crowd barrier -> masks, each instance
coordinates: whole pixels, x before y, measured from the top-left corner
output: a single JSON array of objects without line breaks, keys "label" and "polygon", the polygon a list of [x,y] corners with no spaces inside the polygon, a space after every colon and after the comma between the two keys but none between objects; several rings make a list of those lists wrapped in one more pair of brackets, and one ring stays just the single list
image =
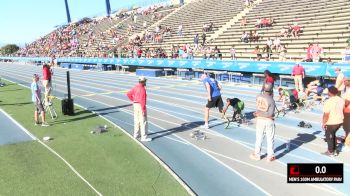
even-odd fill
[{"label": "crowd barrier", "polygon": [[[263,73],[267,69],[276,74],[291,74],[292,69],[295,64],[294,62],[283,62],[261,61],[251,61],[229,60],[216,60],[194,59],[163,59],[131,58],[74,58],[76,57],[66,58],[57,58],[57,63],[86,64],[118,65],[124,65],[148,67],[163,68],[198,68],[208,70],[221,70],[238,72]],[[325,76],[336,77],[335,68],[338,67],[343,71],[344,75],[350,75],[350,64],[336,63],[329,64],[327,63],[315,63],[301,62],[300,64],[304,67],[307,76]],[[50,61],[50,58],[46,57],[0,57],[0,60],[28,61],[45,62]]]}]

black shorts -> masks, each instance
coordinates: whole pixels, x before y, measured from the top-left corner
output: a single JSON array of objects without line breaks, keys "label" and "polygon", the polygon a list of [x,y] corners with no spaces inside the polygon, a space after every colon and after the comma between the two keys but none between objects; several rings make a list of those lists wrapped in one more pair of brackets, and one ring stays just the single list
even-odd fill
[{"label": "black shorts", "polygon": [[218,107],[220,111],[221,110],[222,110],[224,105],[223,102],[222,97],[221,99],[221,95],[214,97],[213,96],[211,101],[210,102],[209,100],[206,106],[208,108]]}]

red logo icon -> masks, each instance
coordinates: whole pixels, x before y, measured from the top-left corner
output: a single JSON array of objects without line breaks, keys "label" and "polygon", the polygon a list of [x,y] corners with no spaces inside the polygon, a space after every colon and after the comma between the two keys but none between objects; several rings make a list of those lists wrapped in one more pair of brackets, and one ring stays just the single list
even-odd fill
[{"label": "red logo icon", "polygon": [[300,173],[300,169],[298,165],[291,165],[289,171],[290,175],[299,175]]}]

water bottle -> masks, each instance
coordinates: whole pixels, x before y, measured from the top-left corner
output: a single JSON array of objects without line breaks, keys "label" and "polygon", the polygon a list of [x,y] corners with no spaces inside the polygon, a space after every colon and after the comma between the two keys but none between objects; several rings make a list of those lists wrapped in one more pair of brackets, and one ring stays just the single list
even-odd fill
[{"label": "water bottle", "polygon": [[289,151],[290,149],[290,140],[287,140],[285,146],[285,151]]}]

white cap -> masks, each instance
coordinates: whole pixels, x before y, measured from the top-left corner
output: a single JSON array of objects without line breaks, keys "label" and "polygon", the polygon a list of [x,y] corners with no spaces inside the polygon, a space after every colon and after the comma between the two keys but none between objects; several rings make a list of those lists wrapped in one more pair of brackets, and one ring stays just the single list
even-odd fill
[{"label": "white cap", "polygon": [[147,81],[147,78],[143,77],[145,76],[140,76],[139,79],[140,82],[145,81],[143,82]]}]

